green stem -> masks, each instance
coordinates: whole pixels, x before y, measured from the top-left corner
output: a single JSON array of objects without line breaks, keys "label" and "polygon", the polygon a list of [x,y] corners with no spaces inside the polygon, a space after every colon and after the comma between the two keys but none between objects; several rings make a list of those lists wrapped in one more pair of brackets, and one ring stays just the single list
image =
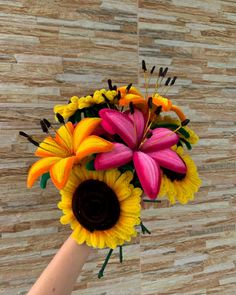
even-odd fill
[{"label": "green stem", "polygon": [[124,262],[123,261],[123,251],[121,250],[123,250],[121,245],[120,247],[119,245],[119,251],[120,263]]},{"label": "green stem", "polygon": [[161,200],[155,200],[143,199],[144,202],[151,203],[161,203]]},{"label": "green stem", "polygon": [[140,224],[142,232],[144,235],[146,233],[151,234],[151,232],[143,225],[142,220]]},{"label": "green stem", "polygon": [[102,266],[98,274],[98,275],[99,280],[102,276],[103,278],[104,271],[108,262],[113,251],[113,249],[110,249],[109,253],[108,253]]}]

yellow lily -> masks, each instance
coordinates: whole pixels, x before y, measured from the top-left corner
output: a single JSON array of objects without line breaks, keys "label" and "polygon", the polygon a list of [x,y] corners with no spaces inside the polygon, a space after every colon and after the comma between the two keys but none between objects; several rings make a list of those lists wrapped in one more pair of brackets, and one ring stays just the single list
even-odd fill
[{"label": "yellow lily", "polygon": [[86,157],[94,153],[98,153],[111,151],[113,147],[112,143],[95,135],[91,135],[101,122],[101,118],[85,118],[78,123],[75,128],[71,122],[68,122],[57,130],[55,138],[49,137],[45,138],[40,144],[40,147],[36,150],[35,155],[42,158],[33,164],[28,174],[27,185],[28,188],[32,187],[37,178],[44,173],[49,172],[53,182],[58,189],[62,189],[66,184],[73,165],[79,162]]}]

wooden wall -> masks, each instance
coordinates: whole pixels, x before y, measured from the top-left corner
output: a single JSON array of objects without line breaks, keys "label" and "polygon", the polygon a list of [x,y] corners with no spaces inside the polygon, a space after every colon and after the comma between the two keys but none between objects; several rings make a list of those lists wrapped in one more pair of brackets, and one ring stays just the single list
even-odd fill
[{"label": "wooden wall", "polygon": [[236,280],[236,116],[236,2],[232,0],[89,0],[47,1],[16,0],[12,1],[0,1],[0,167],[0,294],[8,295],[25,294],[69,234],[69,229],[59,224],[60,213],[56,206],[60,196],[50,184],[45,192],[36,185],[29,191],[25,184],[28,167],[34,161],[33,148],[18,136],[19,129],[41,138],[38,118],[45,117],[53,119],[52,108],[55,103],[64,102],[73,95],[82,95],[106,86],[106,80],[110,78],[119,85],[132,82],[143,87],[143,78],[139,71],[141,60],[145,59],[149,65],[169,66],[171,73],[180,77],[170,93],[171,99],[183,107],[188,116],[192,118],[192,127],[200,134],[201,142],[191,153],[198,165],[203,184],[195,200],[186,206],[176,205],[171,208],[165,200],[156,207],[148,207],[143,213],[143,219],[152,232],[151,236],[139,236],[124,248],[125,263],[119,265],[117,252],[112,256],[104,278],[100,280],[96,277],[107,251],[94,251],[76,284],[74,294],[105,295],[166,294],[187,295],[214,294],[235,294]]}]

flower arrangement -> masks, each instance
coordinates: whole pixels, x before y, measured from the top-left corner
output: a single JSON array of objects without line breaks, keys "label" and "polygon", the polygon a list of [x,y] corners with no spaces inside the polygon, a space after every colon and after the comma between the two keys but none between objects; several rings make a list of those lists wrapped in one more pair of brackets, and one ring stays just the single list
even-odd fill
[{"label": "flower arrangement", "polygon": [[[148,91],[148,85],[155,69],[155,65],[148,74],[145,61],[141,61],[146,87],[146,94],[142,95],[139,90],[130,84],[125,86],[119,87],[112,85],[112,81],[108,80],[108,89],[97,90],[91,95],[81,97],[73,96],[67,105],[55,105],[54,110],[56,121],[61,125],[58,129],[45,118],[40,121],[41,127],[46,136],[42,142],[37,141],[29,135],[21,131],[19,134],[38,147],[35,154],[39,159],[33,164],[28,173],[27,186],[31,187],[40,176],[40,188],[45,188],[49,178],[61,193],[61,200],[58,204],[58,208],[64,213],[60,220],[62,224],[70,224],[72,231],[72,237],[80,244],[84,243],[95,248],[111,248],[100,271],[98,277],[102,277],[106,265],[114,249],[118,246],[120,250],[120,259],[122,263],[122,245],[138,234],[135,226],[140,226],[143,233],[151,233],[141,222],[140,213],[144,195],[151,201],[155,202],[157,198],[167,197],[172,204],[178,201],[183,204],[193,199],[201,184],[196,167],[193,161],[185,150],[191,150],[193,144],[197,144],[198,136],[188,126],[189,120],[178,106],[174,105],[165,95],[170,86],[175,85],[176,77],[167,77],[168,68],[159,68],[155,91],[149,96]],[[174,117],[164,114],[167,112],[175,115]]]}]

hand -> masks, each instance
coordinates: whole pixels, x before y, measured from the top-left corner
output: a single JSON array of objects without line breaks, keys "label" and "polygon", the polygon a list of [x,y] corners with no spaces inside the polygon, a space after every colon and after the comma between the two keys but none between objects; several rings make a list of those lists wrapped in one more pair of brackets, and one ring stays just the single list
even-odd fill
[{"label": "hand", "polygon": [[77,278],[92,249],[85,244],[80,245],[75,242],[70,236],[65,242],[49,264],[38,279],[29,292],[28,295],[70,295],[72,291]]}]

